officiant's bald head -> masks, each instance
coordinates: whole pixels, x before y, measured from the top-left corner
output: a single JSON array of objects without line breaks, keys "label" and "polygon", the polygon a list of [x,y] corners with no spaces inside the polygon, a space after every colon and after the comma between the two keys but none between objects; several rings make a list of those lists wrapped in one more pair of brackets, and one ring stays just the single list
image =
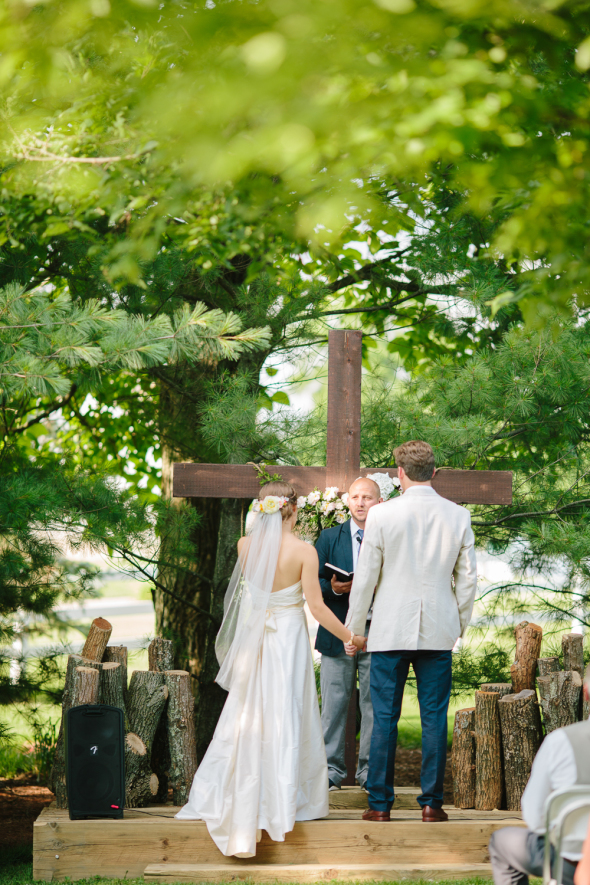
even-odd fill
[{"label": "officiant's bald head", "polygon": [[347,504],[354,522],[361,528],[365,528],[364,527],[368,513],[372,506],[376,505],[382,501],[380,488],[375,481],[364,477],[360,477],[353,482],[349,489]]}]

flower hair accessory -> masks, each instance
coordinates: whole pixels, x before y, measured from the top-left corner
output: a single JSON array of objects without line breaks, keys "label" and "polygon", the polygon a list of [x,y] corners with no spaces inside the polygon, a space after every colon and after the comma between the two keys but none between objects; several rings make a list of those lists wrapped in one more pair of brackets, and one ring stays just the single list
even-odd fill
[{"label": "flower hair accessory", "polygon": [[261,512],[267,514],[273,514],[278,512],[289,500],[289,498],[282,496],[277,496],[269,495],[262,499],[258,499],[253,502],[252,508],[254,512]]}]

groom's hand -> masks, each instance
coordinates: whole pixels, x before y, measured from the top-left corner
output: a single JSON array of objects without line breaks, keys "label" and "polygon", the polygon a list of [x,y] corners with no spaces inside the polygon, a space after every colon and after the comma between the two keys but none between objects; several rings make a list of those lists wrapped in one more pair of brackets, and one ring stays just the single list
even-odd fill
[{"label": "groom's hand", "polygon": [[354,656],[357,652],[357,646],[351,643],[344,643],[344,648],[347,656]]},{"label": "groom's hand", "polygon": [[333,574],[331,580],[331,585],[334,592],[340,594],[350,593],[352,585],[352,581],[346,582],[339,582]]}]

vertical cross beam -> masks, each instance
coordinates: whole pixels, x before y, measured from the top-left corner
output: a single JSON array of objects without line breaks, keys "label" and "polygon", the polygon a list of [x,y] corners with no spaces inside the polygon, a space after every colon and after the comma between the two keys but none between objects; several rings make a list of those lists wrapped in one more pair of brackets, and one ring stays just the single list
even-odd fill
[{"label": "vertical cross beam", "polygon": [[360,468],[361,379],[362,363],[362,335],[361,331],[331,330],[329,334],[328,391],[326,486],[336,486],[343,493],[357,476]]}]

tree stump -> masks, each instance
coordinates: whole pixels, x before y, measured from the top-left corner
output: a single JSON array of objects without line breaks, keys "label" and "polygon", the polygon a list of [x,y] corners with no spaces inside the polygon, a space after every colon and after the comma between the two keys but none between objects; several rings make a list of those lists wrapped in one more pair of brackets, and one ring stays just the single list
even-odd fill
[{"label": "tree stump", "polygon": [[78,655],[70,655],[67,662],[64,689],[62,700],[62,714],[50,780],[51,789],[56,796],[57,808],[67,808],[67,798],[65,776],[65,717],[72,704],[76,668],[80,666],[100,670],[102,665],[97,662],[85,659]]},{"label": "tree stump", "polygon": [[480,690],[484,692],[495,692],[501,697],[506,695],[512,693],[512,683],[487,683],[480,686]]},{"label": "tree stump", "polygon": [[503,748],[507,806],[507,810],[520,810],[521,798],[530,776],[532,765],[542,739],[540,716],[535,691],[526,689],[517,694],[507,695],[500,699],[498,704],[501,726]]},{"label": "tree stump", "polygon": [[107,646],[103,655],[103,663],[120,663],[120,676],[122,684],[124,701],[126,699],[128,684],[127,668],[128,664],[128,651],[126,647],[122,646]]},{"label": "tree stump", "polygon": [[501,735],[498,707],[499,694],[495,692],[475,691],[475,725],[476,763],[475,808],[479,810],[487,810],[500,809],[502,804],[503,786]]},{"label": "tree stump", "polygon": [[100,672],[95,668],[84,666],[79,666],[75,668],[71,702],[71,708],[78,706],[92,704],[97,704],[99,700],[99,684]]},{"label": "tree stump", "polygon": [[[153,772],[157,775],[159,783],[156,801],[163,804],[168,800],[169,772],[171,763],[167,722],[168,701],[167,701],[154,738],[151,763]],[[157,637],[148,645],[148,665],[150,671],[160,672],[171,671],[174,667],[173,641]]]},{"label": "tree stump", "polygon": [[170,755],[170,782],[173,792],[173,805],[186,805],[197,765],[196,744],[194,716],[194,699],[191,691],[190,674],[186,671],[170,670],[165,673],[166,686],[169,692],[167,718]]},{"label": "tree stump", "polygon": [[92,623],[82,651],[81,656],[93,661],[101,662],[109,640],[112,630],[111,624],[103,618],[96,618]]},{"label": "tree stump", "polygon": [[537,662],[538,666],[539,676],[546,676],[553,672],[556,672],[560,670],[559,659],[555,656],[551,657],[539,658]]},{"label": "tree stump", "polygon": [[125,717],[126,710],[121,675],[121,664],[117,662],[103,662],[100,683],[100,703],[120,708],[123,712]]},{"label": "tree stump", "polygon": [[142,807],[158,793],[158,777],[151,769],[151,755],[155,733],[168,696],[168,690],[164,682],[164,674],[147,671],[135,671],[132,675],[128,691],[127,708],[129,731],[126,736],[125,758],[126,778],[126,807]]},{"label": "tree stump", "polygon": [[148,667],[150,671],[160,672],[173,671],[174,663],[173,641],[160,637],[156,637],[150,643],[148,647]]},{"label": "tree stump", "polygon": [[582,680],[578,671],[558,671],[538,678],[537,683],[543,715],[543,723],[547,734],[558,728],[571,724],[578,721],[582,686]]},{"label": "tree stump", "polygon": [[452,766],[454,805],[458,808],[475,808],[476,772],[475,721],[475,707],[458,710],[455,715],[452,745]]},{"label": "tree stump", "polygon": [[584,670],[583,635],[576,633],[562,634],[563,668],[564,671],[577,671],[583,681]]},{"label": "tree stump", "polygon": [[511,667],[511,673],[513,692],[518,693],[524,689],[534,690],[537,664],[542,642],[542,628],[537,625],[524,621],[515,628],[516,646],[515,660]]}]

